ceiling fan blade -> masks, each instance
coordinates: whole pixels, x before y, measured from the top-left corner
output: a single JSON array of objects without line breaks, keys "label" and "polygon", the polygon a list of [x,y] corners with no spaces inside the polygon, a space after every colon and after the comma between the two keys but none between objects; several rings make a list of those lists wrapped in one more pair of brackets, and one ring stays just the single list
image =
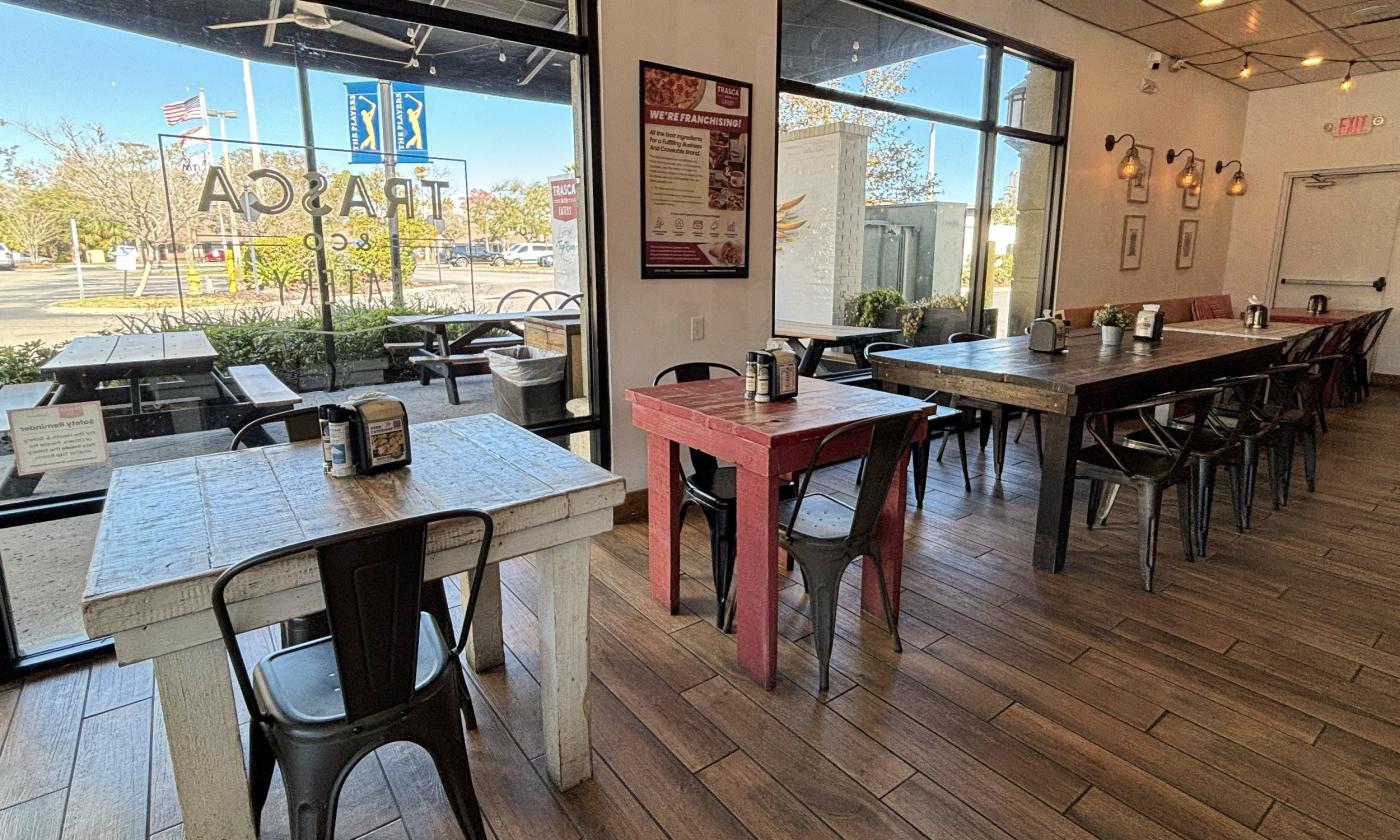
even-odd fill
[{"label": "ceiling fan blade", "polygon": [[405,41],[400,40],[363,26],[345,21],[335,20],[330,28],[331,31],[341,35],[390,49],[401,50],[411,50],[413,45]]},{"label": "ceiling fan blade", "polygon": [[211,30],[215,30],[239,28],[268,25],[275,25],[280,23],[289,22],[293,20],[292,16],[288,15],[283,17],[264,19],[208,25],[204,28]]}]

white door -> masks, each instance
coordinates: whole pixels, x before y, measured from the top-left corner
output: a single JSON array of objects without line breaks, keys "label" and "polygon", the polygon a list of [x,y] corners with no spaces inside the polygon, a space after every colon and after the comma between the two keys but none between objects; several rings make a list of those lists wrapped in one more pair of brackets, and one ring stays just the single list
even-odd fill
[{"label": "white door", "polygon": [[[1305,307],[1310,296],[1321,293],[1329,298],[1329,308],[1373,310],[1392,306],[1400,297],[1392,288],[1400,281],[1400,178],[1400,171],[1305,175],[1292,177],[1273,302],[1276,307]],[[1392,322],[1378,344],[1375,370],[1400,375],[1400,331]],[[1370,284],[1382,277],[1387,278],[1387,289],[1378,293]]]}]

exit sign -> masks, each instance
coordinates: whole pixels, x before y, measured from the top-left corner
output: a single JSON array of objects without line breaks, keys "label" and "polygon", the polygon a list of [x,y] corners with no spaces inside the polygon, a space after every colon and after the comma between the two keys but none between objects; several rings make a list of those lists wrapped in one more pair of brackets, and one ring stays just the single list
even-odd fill
[{"label": "exit sign", "polygon": [[1371,133],[1374,127],[1384,123],[1384,118],[1366,114],[1359,114],[1340,117],[1325,127],[1336,137],[1346,137],[1363,135]]}]

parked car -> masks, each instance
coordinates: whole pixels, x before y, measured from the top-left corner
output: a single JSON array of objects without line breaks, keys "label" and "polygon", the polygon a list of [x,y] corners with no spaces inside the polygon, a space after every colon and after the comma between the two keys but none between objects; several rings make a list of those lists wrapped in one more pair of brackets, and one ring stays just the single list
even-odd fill
[{"label": "parked car", "polygon": [[479,243],[470,246],[462,244],[452,246],[445,260],[455,267],[464,267],[471,263],[493,263],[502,256],[500,252],[491,250],[487,245]]},{"label": "parked car", "polygon": [[5,244],[0,243],[0,270],[15,270],[18,262],[15,252],[11,251]]},{"label": "parked car", "polygon": [[532,262],[544,267],[552,266],[554,262],[554,247],[552,243],[520,243],[509,246],[501,257],[499,262],[495,262],[496,265],[510,265],[519,266],[527,262]]},{"label": "parked car", "polygon": [[33,255],[20,252],[12,252],[17,263],[22,264],[46,264],[52,262],[52,258],[44,255]]}]

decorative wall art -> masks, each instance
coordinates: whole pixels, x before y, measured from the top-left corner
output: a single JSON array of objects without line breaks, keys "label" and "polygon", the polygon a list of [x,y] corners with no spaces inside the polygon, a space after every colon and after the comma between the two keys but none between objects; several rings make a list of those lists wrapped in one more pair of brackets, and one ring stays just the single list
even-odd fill
[{"label": "decorative wall art", "polygon": [[1181,269],[1189,269],[1193,267],[1195,255],[1198,245],[1198,221],[1193,219],[1185,219],[1180,222],[1176,254],[1176,268]]},{"label": "decorative wall art", "polygon": [[1120,270],[1135,270],[1141,268],[1145,231],[1146,215],[1126,215],[1124,222],[1120,255]]}]

